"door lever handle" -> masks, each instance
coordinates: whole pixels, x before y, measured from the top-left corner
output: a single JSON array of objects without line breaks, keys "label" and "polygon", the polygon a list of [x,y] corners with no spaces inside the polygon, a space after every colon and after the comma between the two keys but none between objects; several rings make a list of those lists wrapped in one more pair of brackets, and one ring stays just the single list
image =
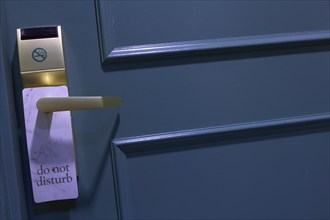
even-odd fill
[{"label": "door lever handle", "polygon": [[44,97],[39,99],[36,104],[38,110],[42,112],[48,112],[65,111],[78,110],[89,109],[100,108],[117,107],[121,105],[123,100],[119,97],[111,96],[87,96],[85,97]]}]

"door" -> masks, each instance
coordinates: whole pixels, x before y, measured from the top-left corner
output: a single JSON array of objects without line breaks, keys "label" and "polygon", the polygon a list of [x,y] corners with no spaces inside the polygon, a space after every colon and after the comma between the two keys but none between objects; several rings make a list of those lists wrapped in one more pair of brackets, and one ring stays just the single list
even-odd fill
[{"label": "door", "polygon": [[[329,219],[329,63],[329,1],[114,1],[1,1],[1,202],[1,218],[8,219],[289,219]],[[60,201],[38,204],[33,203],[24,135],[21,89],[17,53],[16,28],[61,24],[69,92],[71,96],[110,95],[122,96],[123,104],[121,108],[73,111],[72,116],[79,176],[79,196],[77,200]]]}]

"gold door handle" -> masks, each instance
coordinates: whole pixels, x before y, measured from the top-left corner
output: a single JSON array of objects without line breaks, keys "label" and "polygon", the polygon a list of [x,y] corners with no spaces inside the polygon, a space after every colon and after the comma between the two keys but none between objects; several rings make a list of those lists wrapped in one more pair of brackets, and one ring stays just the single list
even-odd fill
[{"label": "gold door handle", "polygon": [[91,109],[98,108],[117,107],[121,105],[123,100],[119,97],[105,96],[98,96],[92,97],[94,96],[90,97],[45,97],[41,98],[37,101],[36,105],[39,111],[44,112],[68,111],[72,110],[76,110]]}]

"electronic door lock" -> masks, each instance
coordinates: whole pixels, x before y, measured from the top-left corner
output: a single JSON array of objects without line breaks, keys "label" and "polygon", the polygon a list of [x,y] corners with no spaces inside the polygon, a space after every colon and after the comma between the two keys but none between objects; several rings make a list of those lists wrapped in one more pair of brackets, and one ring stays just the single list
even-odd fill
[{"label": "electronic door lock", "polygon": [[[17,29],[18,49],[21,74],[24,89],[25,88],[29,88],[51,86],[58,86],[67,85],[64,57],[62,42],[61,26],[48,26],[46,27],[38,27]],[[55,98],[42,98],[38,103],[38,110],[45,112],[86,109],[97,108],[116,107],[121,105],[121,97],[86,97],[69,97],[65,98],[61,97]]]},{"label": "electronic door lock", "polygon": [[17,29],[17,35],[18,51],[21,75],[24,88],[66,85],[67,83],[65,73],[65,67],[62,41],[61,26],[49,26],[47,27],[38,27]]},{"label": "electronic door lock", "polygon": [[98,108],[116,107],[121,105],[121,97],[115,97],[104,96],[96,97],[69,97],[68,92],[63,49],[62,42],[61,26],[49,26],[47,27],[38,27],[17,29],[17,38],[19,61],[23,87],[23,101],[27,144],[34,200],[37,203],[49,201],[68,199],[73,199],[78,197],[77,177],[75,158],[75,151],[71,121],[70,110],[76,110]]}]

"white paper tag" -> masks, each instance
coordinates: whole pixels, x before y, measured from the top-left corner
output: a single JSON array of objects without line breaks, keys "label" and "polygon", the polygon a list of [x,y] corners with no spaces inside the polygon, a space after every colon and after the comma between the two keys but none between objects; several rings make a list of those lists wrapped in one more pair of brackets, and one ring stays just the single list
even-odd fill
[{"label": "white paper tag", "polygon": [[66,111],[49,113],[45,113],[38,111],[36,104],[38,99],[42,97],[68,97],[68,91],[66,86],[53,86],[51,87],[25,88],[23,91],[23,97],[25,124],[30,167],[34,201],[38,203],[49,201],[70,199],[74,199],[78,197],[78,193],[74,146],[70,112]]}]

